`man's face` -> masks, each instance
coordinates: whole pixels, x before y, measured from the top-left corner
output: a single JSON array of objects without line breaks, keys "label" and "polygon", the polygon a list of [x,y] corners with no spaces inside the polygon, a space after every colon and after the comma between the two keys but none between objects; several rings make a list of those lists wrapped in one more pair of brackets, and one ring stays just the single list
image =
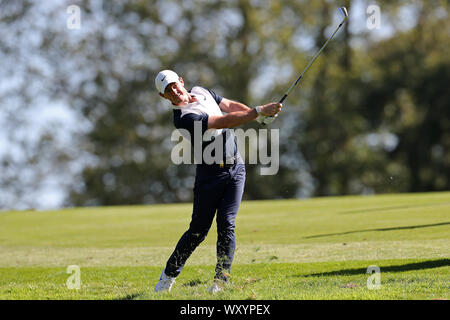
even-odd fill
[{"label": "man's face", "polygon": [[160,96],[170,101],[175,105],[178,106],[186,104],[189,102],[189,94],[185,88],[184,87],[184,83],[182,78],[180,76],[180,80],[179,78],[180,83],[176,82],[170,83],[170,84],[166,86],[164,94],[160,94]]}]

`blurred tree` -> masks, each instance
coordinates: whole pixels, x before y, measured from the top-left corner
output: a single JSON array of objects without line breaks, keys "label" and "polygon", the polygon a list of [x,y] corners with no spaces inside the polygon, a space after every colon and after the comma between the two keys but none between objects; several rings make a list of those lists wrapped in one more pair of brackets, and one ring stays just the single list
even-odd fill
[{"label": "blurred tree", "polygon": [[[220,1],[190,5],[181,4],[177,1],[159,1],[149,5],[147,1],[138,1],[118,9],[116,3],[106,3],[103,8],[111,24],[116,24],[117,34],[127,34],[127,38],[114,39],[113,43],[108,43],[102,34],[98,35],[98,52],[102,54],[101,61],[107,65],[117,63],[117,56],[120,51],[132,50],[131,46],[120,43],[126,40],[134,44],[134,50],[138,49],[145,59],[150,59],[154,64],[130,66],[131,61],[125,63],[129,72],[136,73],[129,79],[124,78],[122,73],[100,72],[94,80],[95,94],[85,101],[82,107],[84,114],[95,123],[87,137],[92,153],[99,159],[97,164],[84,170],[82,176],[82,187],[71,192],[71,202],[77,205],[93,204],[98,205],[186,201],[191,199],[194,171],[191,165],[174,166],[170,161],[170,148],[175,144],[168,141],[173,128],[171,108],[158,97],[153,87],[154,76],[162,68],[174,69],[185,79],[188,87],[199,84],[214,89],[219,95],[251,105],[254,100],[251,95],[251,80],[260,68],[268,62],[264,54],[266,44],[257,35],[263,31],[261,22],[270,25],[277,20],[277,15],[270,15],[271,7],[278,7],[277,2],[260,2],[264,7],[254,9],[248,0],[231,2]],[[248,166],[247,198],[294,197],[297,191],[299,182],[293,174],[298,168],[281,167],[276,177],[262,177],[258,175],[259,166]],[[105,97],[111,79],[116,79],[118,89],[111,98]],[[277,183],[279,188],[263,188],[270,180]],[[263,11],[266,20],[262,21],[254,10]],[[94,118],[101,106],[104,111]],[[290,30],[293,26],[289,25],[283,29]],[[148,32],[140,32],[141,27]],[[129,56],[131,52],[119,56]]]},{"label": "blurred tree", "polygon": [[[45,33],[50,24],[43,12],[43,8],[38,9],[32,1],[7,1],[0,1],[0,146],[0,209],[10,208],[21,209],[58,205],[64,197],[74,171],[70,161],[74,156],[73,146],[67,143],[67,137],[73,134],[75,137],[82,133],[76,125],[66,129],[56,115],[51,117],[50,112],[58,111],[58,107],[62,104],[61,97],[58,93],[63,87],[63,81],[58,82],[54,79],[65,80],[53,73],[51,68],[47,68],[41,49],[46,47],[51,33]],[[48,197],[45,192],[53,192],[53,197]],[[81,151],[77,150],[77,157],[85,154]],[[37,105],[42,107],[39,111]]]},{"label": "blurred tree", "polygon": [[383,128],[395,135],[398,142],[395,146],[385,151],[387,158],[385,169],[389,175],[402,181],[400,191],[409,192],[446,190],[450,189],[450,107],[450,94],[448,88],[450,81],[450,48],[448,42],[449,38],[450,22],[447,15],[441,14],[444,8],[448,14],[448,3],[441,3],[442,7],[439,9],[427,3],[417,8],[417,25],[411,30],[400,32],[393,37],[370,48],[368,52],[376,71],[370,84],[363,89],[363,98],[366,102],[365,114],[370,122],[372,130]]},{"label": "blurred tree", "polygon": [[[46,199],[38,201],[37,191],[46,190],[48,184],[58,185],[67,195],[65,205],[109,205],[188,201],[192,198],[194,165],[174,165],[170,162],[172,123],[172,113],[169,105],[158,96],[153,83],[157,71],[167,68],[176,70],[185,80],[188,88],[198,84],[210,88],[225,97],[251,106],[278,100],[325,41],[336,21],[336,5],[328,1],[294,1],[282,0],[183,1],[167,0],[121,2],[85,0],[78,3],[81,9],[81,29],[72,31],[66,27],[68,3],[1,1],[0,56],[2,60],[0,95],[0,121],[2,128],[0,151],[0,207],[28,207],[42,204]],[[269,129],[280,129],[280,168],[277,176],[260,176],[260,165],[247,165],[246,199],[269,199],[301,196],[444,190],[449,189],[450,151],[449,120],[449,35],[448,2],[410,0],[382,3],[383,20],[393,31],[387,39],[374,38],[376,33],[358,25],[365,20],[350,20],[322,54],[286,101],[282,113]],[[65,127],[60,121],[48,120],[38,131],[33,126],[33,116],[41,111],[37,106],[50,106],[65,105],[76,125]],[[367,6],[368,0],[344,1],[351,13]],[[243,127],[259,129],[255,122]]]}]

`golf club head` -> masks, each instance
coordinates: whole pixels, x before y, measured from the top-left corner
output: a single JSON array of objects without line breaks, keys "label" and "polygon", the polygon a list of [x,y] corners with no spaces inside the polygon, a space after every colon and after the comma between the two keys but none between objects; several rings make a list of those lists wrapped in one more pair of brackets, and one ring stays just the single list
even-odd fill
[{"label": "golf club head", "polygon": [[344,7],[340,7],[338,10],[340,14],[344,19],[345,22],[348,18],[348,13],[346,8]]}]

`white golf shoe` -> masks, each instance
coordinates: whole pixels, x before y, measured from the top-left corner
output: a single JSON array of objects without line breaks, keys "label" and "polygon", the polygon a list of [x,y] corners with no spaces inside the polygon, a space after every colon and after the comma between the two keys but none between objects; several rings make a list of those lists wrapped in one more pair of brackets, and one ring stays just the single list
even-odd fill
[{"label": "white golf shoe", "polygon": [[209,292],[213,294],[215,294],[223,290],[223,289],[216,281],[213,286],[209,288]]},{"label": "white golf shoe", "polygon": [[215,278],[213,286],[209,288],[209,292],[213,294],[215,294],[219,292],[223,291],[228,284],[228,282],[227,281],[223,281]]},{"label": "white golf shoe", "polygon": [[175,283],[176,278],[174,277],[170,277],[165,274],[165,270],[162,271],[162,272],[159,280],[155,287],[154,291],[157,292],[162,292],[166,291],[170,292],[171,289],[173,284]]}]

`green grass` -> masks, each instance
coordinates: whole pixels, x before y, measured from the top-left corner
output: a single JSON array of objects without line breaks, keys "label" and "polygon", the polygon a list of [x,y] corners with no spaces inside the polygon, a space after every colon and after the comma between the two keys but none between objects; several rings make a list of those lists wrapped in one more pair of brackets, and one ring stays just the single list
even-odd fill
[{"label": "green grass", "polygon": [[[153,288],[166,261],[176,243],[189,224],[192,204],[90,208],[70,209],[55,211],[25,211],[0,213],[0,299],[448,299],[450,290],[450,192],[356,197],[333,197],[304,200],[244,201],[238,214],[236,231],[238,245],[232,272],[232,284],[223,292],[213,296],[207,292],[214,274],[216,233],[214,224],[207,238],[191,257],[170,293],[153,294]],[[69,265],[78,265],[81,270],[81,289],[72,291],[66,287],[66,281],[70,275],[65,272]],[[369,290],[366,284],[369,275],[366,271],[371,264],[381,268],[381,289]]]}]

